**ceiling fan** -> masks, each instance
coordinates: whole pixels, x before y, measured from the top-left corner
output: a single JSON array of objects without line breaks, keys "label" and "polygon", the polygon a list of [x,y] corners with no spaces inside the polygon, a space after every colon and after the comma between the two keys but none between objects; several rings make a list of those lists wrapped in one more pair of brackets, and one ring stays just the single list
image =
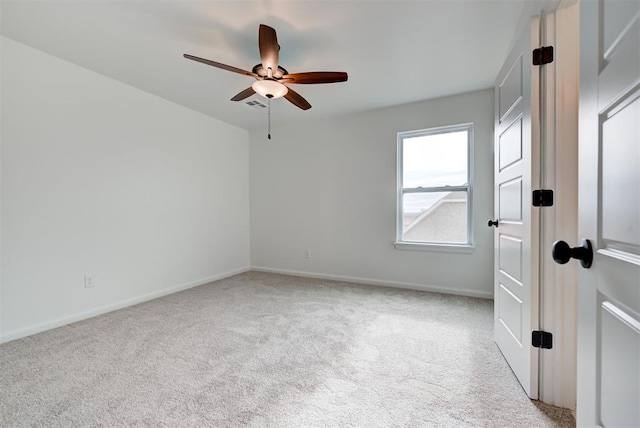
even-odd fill
[{"label": "ceiling fan", "polygon": [[348,75],[344,72],[308,72],[289,74],[287,70],[278,64],[280,47],[278,43],[275,29],[261,23],[259,27],[258,41],[261,63],[253,67],[252,72],[210,60],[187,54],[183,54],[185,58],[225,70],[253,77],[257,80],[249,87],[231,98],[232,101],[240,101],[256,93],[269,99],[283,97],[301,109],[306,110],[311,109],[311,104],[299,94],[284,84],[310,84],[333,83],[347,81]]}]

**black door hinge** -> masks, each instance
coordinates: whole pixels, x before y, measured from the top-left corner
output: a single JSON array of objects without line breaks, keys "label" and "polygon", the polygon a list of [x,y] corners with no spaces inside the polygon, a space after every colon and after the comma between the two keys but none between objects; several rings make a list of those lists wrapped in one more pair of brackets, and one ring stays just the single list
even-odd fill
[{"label": "black door hinge", "polygon": [[533,50],[532,55],[533,65],[542,65],[547,64],[553,62],[554,58],[554,50],[553,46],[544,46]]},{"label": "black door hinge", "polygon": [[553,190],[543,189],[538,190],[534,190],[532,194],[532,205],[538,207],[546,207],[553,206],[554,203]]},{"label": "black door hinge", "polygon": [[553,342],[553,338],[552,333],[541,331],[532,331],[532,346],[537,348],[552,349]]}]

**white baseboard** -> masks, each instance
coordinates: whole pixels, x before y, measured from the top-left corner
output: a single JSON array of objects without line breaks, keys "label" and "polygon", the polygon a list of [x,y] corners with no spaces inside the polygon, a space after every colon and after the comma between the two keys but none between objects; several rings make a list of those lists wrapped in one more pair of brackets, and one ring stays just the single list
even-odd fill
[{"label": "white baseboard", "polygon": [[92,309],[69,316],[60,318],[9,332],[0,335],[0,343],[4,343],[55,328],[100,315],[140,303],[158,298],[167,295],[229,277],[249,271],[250,267],[240,269],[219,274],[164,289],[126,300]]},{"label": "white baseboard", "polygon": [[371,285],[431,292],[479,298],[493,300],[493,291],[489,292],[465,289],[461,289],[402,282],[396,282],[383,280],[328,274],[272,268],[257,266],[252,266],[250,270],[254,271],[290,275],[305,277],[339,281]]},{"label": "white baseboard", "polygon": [[390,281],[356,277],[272,268],[256,266],[252,266],[204,278],[118,302],[61,318],[38,324],[25,328],[8,332],[0,335],[0,343],[4,343],[86,319],[127,307],[211,282],[219,280],[252,270],[253,271],[273,273],[305,277],[331,280],[386,287],[408,289],[488,299],[493,299],[493,293],[474,290],[450,288],[420,284]]}]

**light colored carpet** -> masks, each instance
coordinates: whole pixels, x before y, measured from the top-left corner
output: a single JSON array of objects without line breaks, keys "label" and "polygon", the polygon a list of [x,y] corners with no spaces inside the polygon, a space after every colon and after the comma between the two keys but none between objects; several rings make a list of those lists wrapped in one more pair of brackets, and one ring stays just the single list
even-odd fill
[{"label": "light colored carpet", "polygon": [[249,272],[9,343],[0,346],[0,426],[138,426],[399,427],[430,426],[575,426],[570,412],[529,401],[492,340],[492,301],[254,272]]}]

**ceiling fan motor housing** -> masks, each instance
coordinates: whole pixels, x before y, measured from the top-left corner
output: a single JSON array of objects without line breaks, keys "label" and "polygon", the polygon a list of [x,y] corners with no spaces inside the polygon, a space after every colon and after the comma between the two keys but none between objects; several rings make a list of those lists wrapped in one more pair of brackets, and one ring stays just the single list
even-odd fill
[{"label": "ceiling fan motor housing", "polygon": [[[266,69],[261,65],[263,64],[258,64],[253,67],[252,72],[263,78],[268,76],[268,73]],[[285,75],[289,74],[287,70],[282,67],[278,65],[277,69],[274,73],[273,71],[272,77],[275,79],[280,79]]]}]

